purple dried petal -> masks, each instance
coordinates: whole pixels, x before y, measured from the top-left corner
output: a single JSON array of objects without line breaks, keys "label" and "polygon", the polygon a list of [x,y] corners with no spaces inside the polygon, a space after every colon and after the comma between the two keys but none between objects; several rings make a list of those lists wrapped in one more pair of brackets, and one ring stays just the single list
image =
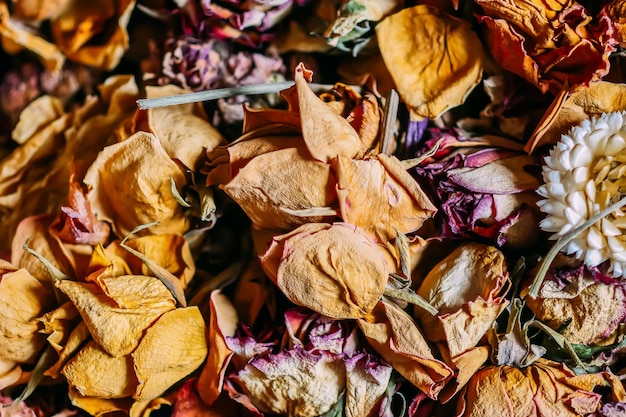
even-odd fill
[{"label": "purple dried petal", "polygon": [[616,402],[604,404],[600,410],[600,415],[603,417],[622,417],[626,416],[626,403]]}]

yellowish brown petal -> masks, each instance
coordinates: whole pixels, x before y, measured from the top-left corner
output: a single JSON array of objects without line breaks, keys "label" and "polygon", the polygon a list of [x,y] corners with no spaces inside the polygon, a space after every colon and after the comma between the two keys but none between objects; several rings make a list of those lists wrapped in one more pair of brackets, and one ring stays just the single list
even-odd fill
[{"label": "yellowish brown petal", "polygon": [[439,9],[424,5],[419,5],[405,9],[386,18],[376,26],[376,30],[381,54],[400,94],[415,116],[434,119],[447,110],[463,103],[467,95],[481,81],[483,62],[483,50],[480,40],[467,21],[455,18]]},{"label": "yellowish brown petal", "polygon": [[57,287],[67,295],[77,308],[95,340],[107,352],[116,357],[128,354],[136,348],[145,330],[159,317],[164,313],[173,309],[176,303],[168,289],[156,278],[144,276],[129,275],[119,277],[102,279],[102,288],[95,284],[77,282],[66,280],[56,282]]},{"label": "yellowish brown petal", "polygon": [[93,164],[86,173],[84,181],[90,188],[88,196],[93,211],[100,220],[106,220],[112,222],[116,232],[123,236],[138,226],[159,221],[158,225],[152,226],[149,230],[153,233],[183,233],[189,227],[182,208],[172,194],[170,177],[174,179],[179,189],[184,185],[185,178],[182,172],[176,164],[167,154],[157,139],[150,133],[138,132],[123,142],[109,146],[102,150]]},{"label": "yellowish brown petal", "polygon": [[428,329],[426,336],[431,341],[445,341],[450,352],[450,356],[454,357],[475,346],[491,327],[495,319],[508,302],[503,297],[510,284],[504,261],[504,256],[497,248],[475,243],[461,245],[432,269],[416,291],[422,297],[439,310],[438,316],[434,317],[423,311],[415,310],[424,329]]},{"label": "yellowish brown petal", "polygon": [[[179,159],[188,169],[198,170],[207,150],[208,152],[224,142],[223,136],[207,121],[207,117],[200,103],[189,104],[148,109],[147,114],[150,130],[160,141],[164,149],[172,159]],[[174,85],[167,85],[159,87],[146,87],[147,98],[152,98],[182,94],[186,91]]]},{"label": "yellowish brown petal", "polygon": [[139,385],[133,397],[140,401],[154,399],[181,379],[187,376],[197,369],[204,361],[207,355],[206,326],[198,308],[194,307],[176,309],[164,314],[154,325],[147,329],[141,343],[132,354],[135,370],[139,381]]},{"label": "yellowish brown petal", "polygon": [[304,76],[304,67],[301,63],[296,70],[295,75],[297,93],[302,126],[302,134],[307,147],[314,159],[326,163],[339,155],[352,158],[362,155],[369,145],[364,146],[357,133],[348,122],[320,99],[309,87]]},{"label": "yellowish brown petal", "polygon": [[386,242],[396,237],[398,231],[405,234],[413,232],[420,228],[426,219],[430,218],[436,212],[436,208],[422,190],[419,185],[403,167],[397,158],[379,154],[376,158],[361,160],[353,160],[342,157],[337,158],[334,165],[338,180],[337,191],[342,219],[348,223],[355,224],[382,242]]},{"label": "yellowish brown petal", "polygon": [[452,370],[442,362],[435,358],[422,333],[410,316],[395,304],[380,301],[371,314],[357,322],[359,327],[367,340],[377,352],[411,383],[416,386],[431,398],[435,399],[445,384],[452,376]]},{"label": "yellowish brown petal", "polygon": [[261,257],[263,265],[270,278],[275,276],[278,286],[292,302],[333,318],[360,318],[370,312],[383,294],[389,274],[393,266],[385,249],[375,243],[358,227],[343,223],[330,224],[307,224],[286,235],[276,237],[268,252]]},{"label": "yellowish brown petal", "polygon": [[218,397],[222,391],[226,369],[234,352],[227,346],[226,337],[234,337],[239,324],[237,312],[228,298],[222,294],[220,290],[216,290],[211,293],[210,302],[209,343],[209,349],[207,361],[198,380],[198,391],[201,398],[207,405],[211,405]]},{"label": "yellowish brown petal", "polygon": [[322,216],[299,216],[288,213],[281,209],[299,210],[312,208],[333,206],[336,196],[334,185],[334,177],[328,164],[313,160],[300,148],[289,148],[259,155],[253,159],[222,189],[241,206],[257,228],[278,229],[291,229],[307,222],[324,221]]},{"label": "yellowish brown petal", "polygon": [[76,354],[63,368],[61,372],[67,379],[69,384],[83,396],[90,396],[104,398],[121,398],[130,396],[135,392],[138,382],[133,370],[133,365],[130,356],[124,356],[114,357],[103,350],[95,341],[91,341]]}]

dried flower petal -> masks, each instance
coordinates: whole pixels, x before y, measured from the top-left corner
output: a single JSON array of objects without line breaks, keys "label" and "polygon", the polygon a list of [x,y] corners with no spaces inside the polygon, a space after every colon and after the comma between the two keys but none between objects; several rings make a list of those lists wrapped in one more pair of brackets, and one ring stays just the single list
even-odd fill
[{"label": "dried flower petal", "polygon": [[389,157],[383,154],[379,154],[375,158],[360,160],[352,160],[339,156],[333,164],[338,179],[337,190],[342,219],[346,222],[357,226],[376,237],[379,241],[384,242],[396,237],[398,231],[405,234],[411,233],[419,229],[425,220],[433,215],[436,209],[427,196],[416,182],[395,157]]},{"label": "dried flower petal", "polygon": [[519,75],[534,84],[544,92],[551,91],[556,94],[578,85],[586,85],[601,78],[608,73],[609,63],[609,54],[615,50],[611,21],[605,16],[600,16],[595,20],[583,6],[572,0],[548,2],[526,0],[512,4],[503,0],[492,1],[476,0],[483,10],[484,15],[478,19],[487,26],[487,43],[494,58],[503,68]]},{"label": "dried flower petal", "polygon": [[176,309],[163,314],[155,324],[147,329],[144,336],[136,350],[132,354],[135,371],[139,380],[137,391],[133,397],[139,401],[150,400],[156,398],[181,379],[187,376],[197,369],[205,361],[207,353],[206,326],[198,308],[194,307]]},{"label": "dried flower petal", "polygon": [[[219,132],[206,121],[207,117],[200,104],[194,104],[172,106],[149,109],[147,115],[150,129],[171,158],[179,160],[188,168],[194,171],[199,168],[206,151],[210,151],[225,141]],[[172,85],[159,87],[146,87],[146,98],[151,98],[175,95],[184,93],[184,90]]]},{"label": "dried flower petal", "polygon": [[237,373],[235,380],[242,388],[245,394],[250,397],[254,405],[264,412],[286,414],[296,417],[313,417],[321,415],[328,411],[337,401],[345,385],[345,368],[342,360],[331,354],[324,352],[314,353],[299,349],[285,350],[280,353],[259,358],[252,361]]},{"label": "dried flower petal", "polygon": [[112,223],[116,232],[123,235],[128,233],[138,226],[158,221],[159,224],[148,229],[153,233],[182,233],[187,229],[188,225],[182,209],[171,193],[170,177],[174,178],[179,189],[185,181],[183,173],[167,154],[158,140],[151,133],[139,132],[122,142],[106,147],[86,173],[84,181],[90,188],[88,195],[93,210],[100,220],[106,220]]},{"label": "dried flower petal", "polygon": [[132,367],[132,359],[128,356],[112,356],[100,347],[95,341],[91,341],[78,352],[63,368],[61,372],[67,379],[69,384],[82,395],[103,398],[121,398],[130,396],[135,392],[138,382]]},{"label": "dried flower petal", "polygon": [[477,345],[479,341],[492,326],[496,318],[509,302],[503,297],[510,284],[504,261],[504,255],[497,248],[475,243],[467,243],[460,246],[430,271],[416,292],[432,305],[440,311],[436,318],[416,308],[416,313],[422,325],[426,330],[425,335],[431,341],[442,341],[446,343],[450,356],[454,357]]},{"label": "dried flower petal", "polygon": [[442,362],[435,359],[422,333],[410,316],[394,304],[380,301],[371,314],[357,322],[366,339],[387,362],[391,364],[396,371],[431,398],[435,399],[445,384],[452,376],[452,370]]},{"label": "dried flower petal", "polygon": [[[384,19],[376,28],[381,53],[401,96],[416,117],[434,119],[447,110],[463,103],[467,95],[480,81],[482,74],[482,62],[483,50],[479,39],[467,22],[453,17],[438,9],[423,4],[405,9]],[[410,60],[405,59],[410,56]]]},{"label": "dried flower petal", "polygon": [[275,280],[279,287],[292,302],[328,316],[336,318],[359,318],[369,313],[376,305],[384,291],[392,265],[389,255],[383,247],[379,247],[358,227],[344,223],[329,224],[306,224],[287,234],[275,237],[270,248],[261,258],[263,266],[270,278]]},{"label": "dried flower petal", "polygon": [[77,282],[68,280],[56,282],[57,287],[67,295],[77,308],[87,325],[93,337],[104,350],[113,356],[117,357],[131,353],[137,346],[145,331],[154,321],[164,313],[174,309],[174,300],[168,289],[157,278],[133,275],[101,279],[102,288],[95,284]]}]

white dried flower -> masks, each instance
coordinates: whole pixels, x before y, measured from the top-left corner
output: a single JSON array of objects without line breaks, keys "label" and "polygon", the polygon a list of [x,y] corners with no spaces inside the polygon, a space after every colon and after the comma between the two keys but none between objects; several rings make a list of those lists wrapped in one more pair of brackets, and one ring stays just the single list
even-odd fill
[{"label": "white dried flower", "polygon": [[[626,190],[626,112],[613,112],[584,121],[564,135],[545,159],[543,170],[544,185],[538,188],[538,193],[546,198],[538,203],[539,208],[548,216],[539,224],[542,229],[549,232],[556,232],[551,239],[558,239],[610,205],[612,199],[621,196]],[[613,212],[580,234],[567,245],[565,252],[582,260],[589,266],[595,266],[606,261],[610,262],[609,273],[616,277],[626,277],[626,212],[620,209]]]}]

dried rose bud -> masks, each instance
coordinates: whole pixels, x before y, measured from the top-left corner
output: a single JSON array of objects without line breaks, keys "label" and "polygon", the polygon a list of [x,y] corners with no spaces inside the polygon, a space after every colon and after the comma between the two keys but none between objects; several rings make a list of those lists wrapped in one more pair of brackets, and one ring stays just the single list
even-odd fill
[{"label": "dried rose bud", "polygon": [[615,42],[612,23],[607,16],[592,17],[582,5],[573,0],[550,2],[527,0],[515,2],[500,0],[475,0],[482,8],[482,14],[478,19],[487,27],[487,44],[494,59],[504,68],[519,75],[535,85],[543,92],[551,91],[555,93],[580,85],[585,85],[600,79],[608,73],[609,65],[609,54],[615,50]]},{"label": "dried rose bud", "polygon": [[270,248],[261,258],[263,266],[269,277],[276,282],[279,287],[292,302],[328,316],[336,318],[360,318],[371,312],[382,296],[388,280],[388,276],[395,266],[391,256],[384,247],[377,245],[361,228],[345,223],[324,224],[308,223],[287,234],[275,237]]},{"label": "dried rose bud", "polygon": [[593,391],[597,388],[617,385],[614,389],[618,390],[621,383],[615,376],[609,373],[603,373],[576,375],[564,365],[540,359],[535,364],[521,369],[508,366],[492,366],[481,369],[472,377],[457,405],[457,417],[472,417],[495,416],[509,417],[520,416],[548,416],[575,417],[592,413],[598,410],[602,403],[602,395]]},{"label": "dried rose bud", "polygon": [[[275,38],[274,30],[277,24],[289,15],[294,5],[294,0],[276,0],[269,2],[262,0],[245,1],[241,0],[224,0],[210,1],[188,0],[182,9],[185,14],[185,24],[187,32],[200,36],[213,38],[221,40],[233,40],[247,46],[258,47]],[[308,0],[296,0],[297,5],[302,5]]]},{"label": "dried rose bud", "polygon": [[527,247],[535,242],[539,236],[536,227],[529,227],[529,224],[538,224],[539,214],[534,207],[538,199],[534,192],[540,184],[539,179],[528,171],[539,166],[535,158],[521,153],[519,144],[505,139],[496,137],[474,138],[466,137],[458,131],[447,131],[431,127],[428,132],[430,137],[425,146],[430,147],[443,139],[434,160],[428,160],[416,168],[418,175],[426,179],[437,196],[440,209],[440,222],[443,236],[449,237],[478,238],[487,239],[496,246]]}]

